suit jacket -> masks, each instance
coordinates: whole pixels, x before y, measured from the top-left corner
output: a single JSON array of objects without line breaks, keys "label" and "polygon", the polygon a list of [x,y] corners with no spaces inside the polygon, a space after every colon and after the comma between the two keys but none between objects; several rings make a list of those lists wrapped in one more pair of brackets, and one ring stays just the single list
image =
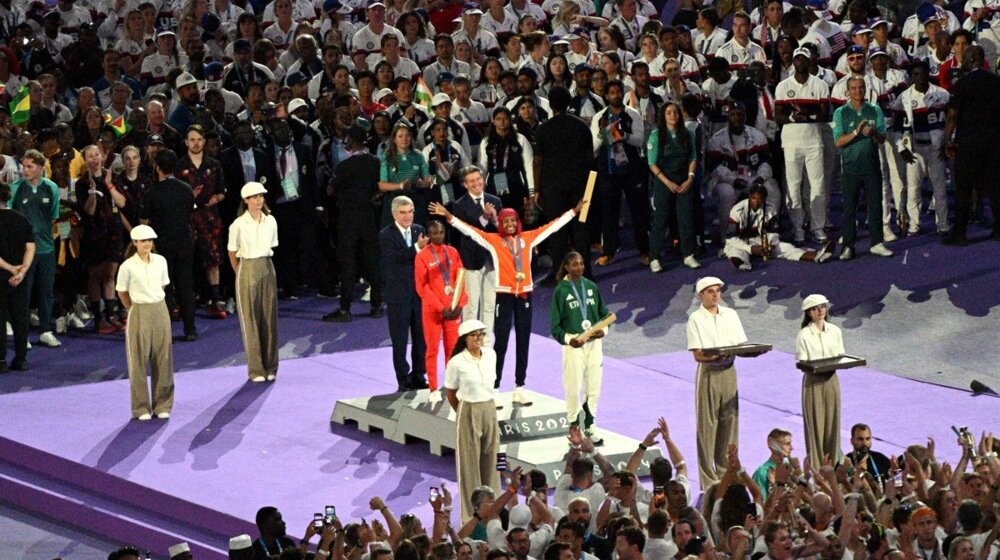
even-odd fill
[{"label": "suit jacket", "polygon": [[[299,180],[298,188],[300,200],[309,209],[322,205],[322,197],[319,191],[317,182],[315,160],[311,153],[305,148],[297,144],[292,143],[298,164]],[[275,188],[268,187],[268,192],[265,196],[268,205],[273,209],[277,204],[277,199],[283,194],[278,173],[278,153],[274,145],[269,145],[264,151],[272,163],[272,167],[275,171]]]},{"label": "suit jacket", "polygon": [[161,248],[181,248],[191,243],[190,224],[190,217],[195,201],[191,186],[187,183],[174,178],[168,178],[157,183],[145,192],[142,199],[140,214],[140,218],[148,221],[149,225],[156,231],[158,236],[157,243]]},{"label": "suit jacket", "polygon": [[[484,226],[480,221],[482,212],[471,194],[467,194],[457,199],[453,206],[452,213],[462,221],[488,232],[494,233],[498,232],[497,226],[491,222]],[[460,255],[465,268],[469,270],[479,270],[483,268],[490,257],[489,252],[467,236],[462,234],[460,244]],[[500,197],[483,192],[483,204],[492,203],[495,207],[498,214],[503,207]]]},{"label": "suit jacket", "polygon": [[408,247],[402,234],[394,222],[379,232],[380,258],[380,266],[384,285],[383,290],[383,296],[386,304],[405,304],[417,301],[417,295],[415,285],[415,258],[418,252],[416,242],[424,231],[423,227],[414,223],[410,228],[413,246]]},{"label": "suit jacket", "polygon": [[262,183],[269,192],[280,187],[275,166],[275,162],[263,149],[253,148],[255,171],[255,177],[245,177],[244,169],[238,148],[234,146],[220,152],[219,160],[224,170],[225,188],[226,198],[219,205],[220,214],[227,225],[235,219],[241,198],[240,191],[247,182],[254,181]]}]

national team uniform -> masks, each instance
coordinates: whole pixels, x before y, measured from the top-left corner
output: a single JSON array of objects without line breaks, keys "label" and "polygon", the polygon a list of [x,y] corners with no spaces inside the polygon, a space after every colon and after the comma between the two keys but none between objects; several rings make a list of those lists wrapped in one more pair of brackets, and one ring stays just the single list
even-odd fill
[{"label": "national team uniform", "polygon": [[707,141],[706,158],[710,166],[714,166],[708,176],[712,191],[717,199],[720,239],[725,237],[726,223],[736,202],[744,193],[735,189],[735,180],[742,179],[746,182],[744,189],[753,184],[757,179],[761,179],[768,193],[767,202],[774,208],[780,208],[781,200],[781,192],[769,162],[770,150],[767,138],[762,132],[750,126],[745,126],[743,134],[734,136],[728,127],[718,132]]},{"label": "national team uniform", "polygon": [[793,113],[798,109],[810,115],[807,122],[792,122],[784,125],[781,135],[785,161],[788,211],[793,227],[795,241],[800,242],[804,241],[805,214],[802,197],[804,168],[809,180],[811,229],[818,238],[825,239],[828,189],[824,161],[823,128],[829,128],[829,123],[817,121],[820,109],[829,102],[830,94],[828,86],[817,77],[809,75],[805,83],[801,84],[793,76],[779,83],[775,93],[776,105],[785,105]]},{"label": "national team uniform", "polygon": [[943,130],[950,94],[943,88],[930,84],[927,93],[920,93],[912,86],[903,92],[893,105],[894,126],[899,137],[896,145],[900,151],[909,149],[917,160],[907,166],[907,210],[910,216],[910,232],[916,233],[919,229],[920,185],[924,177],[928,178],[932,186],[935,209],[935,223],[939,232],[946,232],[951,229],[948,219],[945,164],[940,158],[940,151],[944,141]]},{"label": "national team uniform", "polygon": [[742,46],[734,38],[724,44],[716,51],[715,56],[723,59],[729,62],[730,70],[733,71],[746,68],[751,62],[757,61],[767,63],[766,56],[763,48],[757,44],[749,41],[746,46]]},{"label": "national team uniform", "polygon": [[735,258],[747,264],[751,261],[752,245],[762,245],[762,238],[766,236],[769,244],[773,249],[772,255],[784,259],[798,261],[806,251],[789,243],[782,242],[777,232],[778,218],[776,207],[767,202],[756,210],[751,210],[748,199],[744,199],[732,207],[728,219],[728,228],[732,234],[725,239],[724,254],[727,259]]},{"label": "national team uniform", "polygon": [[[463,267],[461,257],[455,248],[444,244],[437,246],[430,243],[416,254],[414,266],[415,288],[421,300],[423,329],[426,346],[425,364],[429,389],[432,393],[438,389],[438,353],[443,335],[446,367],[458,337],[458,327],[462,320],[461,313],[455,319],[445,320],[441,312],[451,308],[459,270]],[[464,288],[458,302],[458,307],[464,307],[467,302],[467,295]]]}]

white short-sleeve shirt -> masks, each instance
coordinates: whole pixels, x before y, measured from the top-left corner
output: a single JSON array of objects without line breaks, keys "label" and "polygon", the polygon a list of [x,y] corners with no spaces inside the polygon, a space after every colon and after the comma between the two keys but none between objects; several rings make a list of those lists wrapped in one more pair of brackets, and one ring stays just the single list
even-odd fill
[{"label": "white short-sleeve shirt", "polygon": [[[776,89],[775,96],[776,105],[786,105],[792,113],[797,106],[804,108],[828,104],[830,97],[830,89],[824,81],[810,74],[804,84],[800,84],[793,75],[779,83]],[[808,123],[787,123],[782,130],[782,141],[784,146],[813,147],[823,146],[822,127],[829,127],[829,123],[812,122]]]},{"label": "white short-sleeve shirt", "polygon": [[688,350],[697,350],[737,345],[748,342],[740,319],[735,310],[719,305],[717,314],[710,313],[703,305],[699,305],[698,309],[691,314],[687,323]]},{"label": "white short-sleeve shirt", "polygon": [[149,256],[149,262],[144,262],[138,255],[134,255],[123,262],[119,268],[116,283],[116,291],[128,293],[133,303],[142,304],[157,303],[164,300],[165,296],[164,287],[170,283],[166,259],[160,255],[151,252]]},{"label": "white short-sleeve shirt", "polygon": [[460,401],[472,403],[484,402],[493,400],[494,385],[496,380],[496,353],[490,348],[483,347],[481,356],[477,359],[466,350],[451,358],[447,366],[444,387],[451,390],[457,390],[457,396]]},{"label": "white short-sleeve shirt", "polygon": [[273,216],[262,214],[260,221],[255,221],[249,212],[243,212],[230,226],[227,250],[236,253],[238,258],[247,259],[269,257],[273,256],[273,248],[278,246],[278,232],[276,220]]},{"label": "white short-sleeve shirt", "polygon": [[823,331],[818,330],[815,323],[811,323],[800,330],[796,338],[796,360],[801,361],[813,360],[840,356],[845,353],[841,329],[835,325],[825,321]]}]

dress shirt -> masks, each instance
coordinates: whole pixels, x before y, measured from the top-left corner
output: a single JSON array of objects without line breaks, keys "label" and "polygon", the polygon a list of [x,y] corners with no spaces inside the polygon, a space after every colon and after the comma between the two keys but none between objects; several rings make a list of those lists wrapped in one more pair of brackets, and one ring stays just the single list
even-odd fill
[{"label": "dress shirt", "polygon": [[235,252],[238,258],[243,259],[263,258],[273,256],[273,248],[278,246],[278,229],[276,220],[273,216],[262,213],[260,221],[255,220],[249,211],[245,211],[230,225],[227,251]]},{"label": "dress shirt", "polygon": [[116,291],[128,293],[133,303],[140,304],[148,304],[160,302],[165,299],[164,287],[170,283],[166,259],[160,255],[151,252],[149,256],[149,262],[144,262],[138,255],[134,255],[123,262],[119,268],[116,284]]}]

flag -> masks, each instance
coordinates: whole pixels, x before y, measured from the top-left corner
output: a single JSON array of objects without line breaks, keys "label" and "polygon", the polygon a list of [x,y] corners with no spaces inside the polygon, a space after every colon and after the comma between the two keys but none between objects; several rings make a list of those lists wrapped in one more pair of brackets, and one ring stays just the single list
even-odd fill
[{"label": "flag", "polygon": [[110,126],[114,131],[117,137],[120,137],[128,133],[131,128],[124,116],[125,115],[120,115],[109,123]]},{"label": "flag", "polygon": [[24,85],[18,91],[9,105],[11,116],[11,125],[17,126],[28,121],[30,117],[30,98],[28,86]]},{"label": "flag", "polygon": [[431,106],[433,94],[425,82],[422,77],[417,77],[417,85],[414,97],[414,102],[419,105],[423,105],[429,112],[432,108]]}]

